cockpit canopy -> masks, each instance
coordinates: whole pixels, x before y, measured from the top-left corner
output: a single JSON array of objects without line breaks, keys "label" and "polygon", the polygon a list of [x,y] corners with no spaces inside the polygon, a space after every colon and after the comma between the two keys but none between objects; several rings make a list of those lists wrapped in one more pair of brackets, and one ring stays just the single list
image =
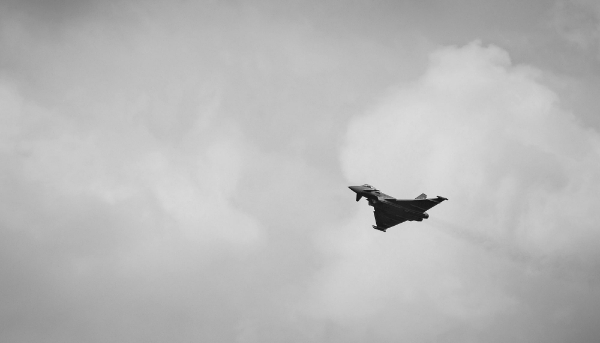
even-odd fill
[{"label": "cockpit canopy", "polygon": [[368,184],[364,184],[363,187],[365,187],[369,188],[370,191],[377,191],[379,190],[374,187]]}]

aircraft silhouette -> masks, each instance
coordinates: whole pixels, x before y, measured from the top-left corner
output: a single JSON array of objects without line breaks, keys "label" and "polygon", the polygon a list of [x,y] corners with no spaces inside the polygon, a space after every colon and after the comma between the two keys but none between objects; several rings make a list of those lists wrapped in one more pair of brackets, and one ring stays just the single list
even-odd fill
[{"label": "aircraft silhouette", "polygon": [[371,226],[375,229],[384,232],[391,227],[407,221],[421,221],[430,217],[426,211],[448,199],[440,196],[436,198],[427,198],[426,194],[422,194],[414,199],[397,199],[381,192],[377,189],[370,185],[365,184],[361,186],[349,186],[350,189],[356,193],[356,201],[359,201],[364,196],[367,200],[369,205],[374,207],[374,213],[376,225]]}]

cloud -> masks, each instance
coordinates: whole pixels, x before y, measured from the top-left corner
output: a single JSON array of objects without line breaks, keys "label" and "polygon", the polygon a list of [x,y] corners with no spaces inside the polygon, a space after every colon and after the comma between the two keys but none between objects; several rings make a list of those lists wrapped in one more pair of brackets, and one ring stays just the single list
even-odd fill
[{"label": "cloud", "polygon": [[[365,229],[372,220],[370,210],[361,208],[357,216],[343,231],[327,232],[318,238],[322,249],[330,253],[330,262],[315,282],[308,312],[320,318],[327,318],[364,338],[376,335],[381,339],[401,339],[424,341],[449,337],[451,341],[499,341],[524,337],[529,341],[542,339],[584,341],[585,335],[596,332],[593,326],[579,325],[582,334],[560,332],[561,324],[543,334],[523,326],[510,333],[505,326],[534,315],[539,325],[548,326],[557,321],[563,324],[599,314],[579,305],[569,305],[562,309],[553,299],[563,297],[575,303],[597,299],[598,281],[587,276],[597,272],[600,262],[597,243],[600,237],[597,227],[600,217],[594,206],[599,189],[600,137],[597,132],[582,126],[572,114],[561,108],[558,96],[538,81],[541,72],[528,66],[513,65],[507,53],[500,48],[474,42],[461,47],[444,47],[431,54],[427,72],[412,85],[391,90],[374,109],[350,122],[341,160],[345,174],[350,183],[371,183],[395,196],[412,197],[424,191],[447,197],[451,200],[431,210],[431,219],[422,223],[409,223],[379,236]],[[528,296],[545,282],[553,285],[540,291],[536,304]],[[496,320],[507,324],[495,327]],[[579,295],[575,289],[587,289]]]},{"label": "cloud", "polygon": [[596,2],[584,0],[576,0],[574,1],[557,1],[552,10],[552,26],[564,40],[585,51],[589,51],[594,55],[596,59],[600,58],[600,7]]},{"label": "cloud", "polygon": [[[148,322],[161,323],[176,312],[197,321],[199,317],[182,307],[184,298],[200,307],[206,296],[192,296],[193,292],[209,292],[219,277],[211,269],[215,260],[232,260],[243,259],[265,243],[265,237],[255,219],[233,207],[231,201],[245,164],[241,133],[231,130],[225,137],[211,139],[210,143],[197,145],[195,140],[180,143],[186,147],[174,149],[160,141],[143,122],[85,128],[35,105],[5,85],[2,94],[4,129],[7,134],[2,136],[2,245],[3,303],[7,304],[2,314],[8,320],[2,330],[5,338],[61,340],[62,332],[77,331],[64,339],[95,336],[100,340],[108,339],[101,326],[90,323],[103,322],[114,331],[117,339],[148,330]],[[140,316],[138,306],[159,311],[161,315]],[[200,126],[186,130],[192,136],[206,134]],[[232,291],[226,287],[215,294],[224,295]],[[37,125],[44,121],[48,124],[45,131]],[[213,276],[212,280],[190,275]],[[58,311],[63,319],[52,319]],[[49,328],[42,323],[56,321]],[[221,261],[224,268],[233,262]],[[152,297],[158,304],[146,303]]]},{"label": "cloud", "polygon": [[[589,229],[598,218],[592,210],[593,196],[597,190],[596,170],[600,141],[595,131],[581,127],[574,116],[560,108],[556,95],[535,80],[538,71],[522,66],[511,66],[507,53],[496,47],[481,48],[479,44],[473,43],[462,48],[450,48],[434,53],[428,73],[411,88],[403,89],[388,97],[375,113],[360,118],[351,123],[342,161],[349,179],[374,178],[414,193],[427,186],[441,193],[454,194],[467,202],[469,212],[463,222],[472,222],[474,227],[485,226],[499,234],[508,235],[526,232],[531,236],[522,238],[532,244],[544,241],[537,248],[549,253],[574,242],[581,243],[595,233]],[[562,226],[572,218],[577,218],[578,225],[565,234]],[[382,140],[391,149],[381,149],[375,136]],[[565,206],[565,199],[580,199],[575,203]],[[485,224],[491,219],[498,224]],[[507,233],[506,227],[514,227]]]},{"label": "cloud", "polygon": [[[248,303],[234,285],[249,283],[240,263],[266,244],[266,235],[257,220],[231,203],[248,161],[246,156],[251,147],[236,124],[222,125],[222,84],[208,71],[193,68],[193,64],[174,61],[157,54],[144,55],[144,50],[170,46],[157,35],[136,35],[124,25],[122,40],[112,40],[115,31],[94,21],[74,27],[66,24],[55,41],[40,37],[15,22],[4,23],[22,34],[18,49],[3,60],[5,67],[0,82],[0,183],[4,192],[0,198],[1,284],[2,341],[75,341],[146,340],[154,338],[201,337],[215,333],[230,334],[227,326],[218,326],[229,313],[241,314]],[[30,57],[14,65],[11,58],[21,54]],[[215,325],[213,330],[198,330],[199,325]],[[178,324],[182,330],[168,328],[170,321]],[[16,44],[5,36],[2,45]]]},{"label": "cloud", "polygon": [[[0,7],[0,162],[0,302],[0,340],[13,342],[126,341],[392,341],[405,340],[485,341],[493,332],[508,342],[555,324],[546,338],[572,338],[568,331],[552,336],[573,321],[573,331],[594,333],[589,321],[597,312],[595,279],[583,282],[596,262],[590,208],[579,208],[579,216],[559,215],[564,198],[549,200],[555,194],[589,199],[595,180],[595,133],[587,130],[560,107],[560,99],[536,80],[541,71],[513,64],[502,49],[477,45],[440,49],[428,64],[422,57],[435,44],[426,30],[412,27],[411,22],[440,23],[430,10],[384,3],[376,7],[341,2],[323,6],[262,1],[242,4],[203,1],[182,3],[113,1],[104,3],[30,0],[4,2]],[[370,208],[349,203],[344,175],[351,183],[367,181],[398,196],[432,191],[451,199],[432,211],[430,220],[385,235],[386,242],[368,228],[372,221]],[[405,86],[389,92],[367,116],[352,118],[342,164],[336,159],[348,119],[361,114],[376,94],[395,81]],[[567,234],[554,219],[568,220],[578,217]],[[528,197],[527,206],[519,207],[507,198]],[[549,218],[532,215],[546,210]],[[358,208],[357,218],[347,218]],[[533,117],[516,115],[530,111]]]}]

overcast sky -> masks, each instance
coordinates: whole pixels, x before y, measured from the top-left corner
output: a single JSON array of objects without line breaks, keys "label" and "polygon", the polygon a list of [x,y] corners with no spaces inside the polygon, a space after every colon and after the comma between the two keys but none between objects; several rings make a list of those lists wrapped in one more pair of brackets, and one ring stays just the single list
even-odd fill
[{"label": "overcast sky", "polygon": [[[596,0],[458,1],[150,1],[0,0],[0,341],[5,342],[503,342],[599,342],[600,336],[600,4]],[[400,199],[425,194],[450,198],[430,211],[429,220],[405,223],[384,233],[371,229],[373,210],[363,201],[357,203],[347,186],[368,183]]]}]

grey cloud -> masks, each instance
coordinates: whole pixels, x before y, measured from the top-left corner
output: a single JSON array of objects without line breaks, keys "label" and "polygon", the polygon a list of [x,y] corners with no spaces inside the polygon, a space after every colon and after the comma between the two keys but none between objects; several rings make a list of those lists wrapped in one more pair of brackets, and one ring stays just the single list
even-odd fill
[{"label": "grey cloud", "polygon": [[[7,21],[13,32],[22,32],[18,44],[4,36],[4,45],[19,44],[4,60],[2,95],[2,214],[2,339],[15,342],[118,341],[209,339],[233,339],[236,334],[231,329],[253,302],[237,285],[253,283],[239,263],[263,245],[266,239],[256,220],[232,206],[231,200],[245,166],[243,135],[234,125],[220,127],[217,118],[222,108],[221,86],[211,73],[195,68],[188,56],[186,62],[166,57],[182,45],[176,42],[170,46],[157,35],[136,36],[126,24],[113,28],[94,21],[79,25],[65,24],[63,35],[50,42],[17,21]],[[9,59],[20,55],[26,58],[16,64]],[[161,54],[144,50],[160,48],[167,49]],[[122,32],[121,39],[114,39],[117,32]]]},{"label": "grey cloud", "polygon": [[[512,63],[503,49],[473,45],[439,50],[432,61],[421,58],[434,46],[447,43],[453,34],[478,32],[476,22],[458,26],[452,16],[463,16],[465,8],[430,7],[382,1],[377,7],[360,4],[257,1],[252,3],[192,2],[46,2],[5,2],[1,5],[0,168],[0,246],[2,340],[18,342],[201,341],[279,342],[284,341],[503,341],[526,337],[573,340],[577,333],[594,334],[596,279],[583,281],[596,267],[592,205],[557,216],[564,197],[588,199],[595,189],[596,135],[559,107],[563,100],[537,80],[547,73]],[[437,192],[452,199],[433,213],[430,223],[377,237],[369,228],[373,218],[368,208],[353,203],[343,176],[355,182],[371,182],[395,195]],[[518,11],[520,27],[539,4]],[[388,86],[397,82],[402,88],[380,99]],[[364,109],[381,100],[381,107],[362,117]],[[506,200],[525,197],[528,206],[517,206]],[[535,335],[553,322],[558,324],[545,334]],[[483,18],[482,11],[474,8],[470,18]],[[498,144],[475,146],[494,137]],[[490,191],[496,201],[480,201]],[[391,143],[379,151],[376,140]],[[350,121],[348,144],[342,138]],[[431,32],[446,30],[443,40]],[[435,26],[442,19],[454,24]],[[400,185],[398,176],[412,182]],[[364,167],[371,161],[378,169]]]},{"label": "grey cloud", "polygon": [[555,3],[552,13],[554,21],[553,26],[565,40],[583,50],[590,51],[597,56],[595,57],[600,59],[600,52],[599,48],[600,40],[600,8],[595,2],[589,1],[559,1]]}]

